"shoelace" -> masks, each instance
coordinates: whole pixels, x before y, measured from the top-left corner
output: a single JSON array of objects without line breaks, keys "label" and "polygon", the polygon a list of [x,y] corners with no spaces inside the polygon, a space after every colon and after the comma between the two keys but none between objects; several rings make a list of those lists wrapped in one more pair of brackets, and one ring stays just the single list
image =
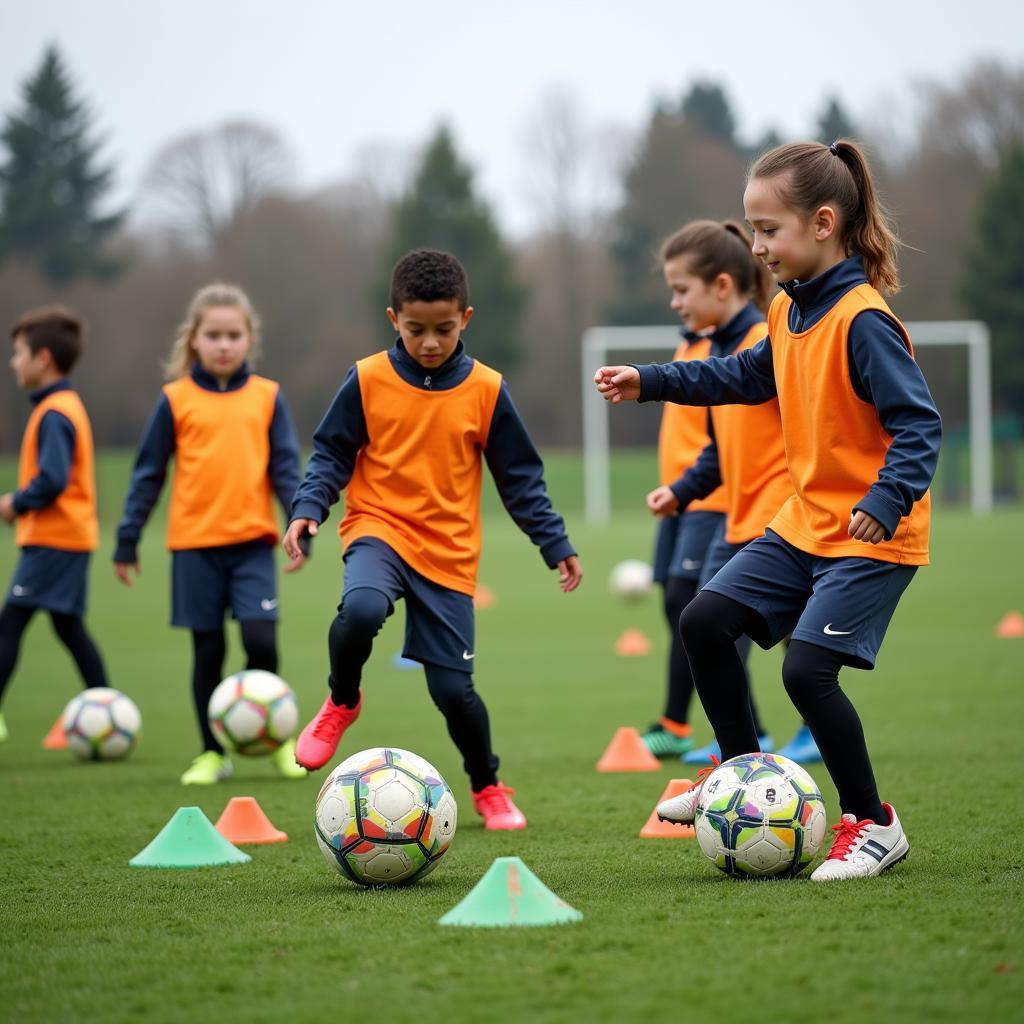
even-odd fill
[{"label": "shoelace", "polygon": [[313,729],[313,735],[319,739],[323,739],[329,742],[333,741],[338,735],[347,717],[346,713],[351,714],[353,710],[344,705],[336,706],[331,701],[331,709],[326,713],[322,710],[318,716]]},{"label": "shoelace", "polygon": [[475,794],[477,803],[492,813],[510,813],[512,809],[510,798],[516,791],[512,788],[500,783],[486,787],[479,794]]},{"label": "shoelace", "polygon": [[720,766],[721,762],[719,758],[712,754],[710,757],[712,764],[703,768],[699,769],[695,783],[694,789],[699,789],[707,778]]},{"label": "shoelace", "polygon": [[827,859],[845,860],[856,842],[860,837],[867,825],[872,823],[867,820],[853,822],[842,820],[831,828],[836,834]]}]

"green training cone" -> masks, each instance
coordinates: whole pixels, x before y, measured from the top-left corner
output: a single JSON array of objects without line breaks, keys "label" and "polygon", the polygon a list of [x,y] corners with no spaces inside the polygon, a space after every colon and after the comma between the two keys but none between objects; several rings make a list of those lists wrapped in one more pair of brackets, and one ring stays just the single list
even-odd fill
[{"label": "green training cone", "polygon": [[157,836],[139,853],[129,861],[129,866],[163,868],[188,868],[243,863],[251,860],[250,856],[238,849],[218,832],[199,807],[180,807]]},{"label": "green training cone", "polygon": [[583,915],[560,899],[516,856],[497,858],[482,878],[461,902],[438,920],[440,925],[475,927],[539,926],[558,924],[581,920]]}]

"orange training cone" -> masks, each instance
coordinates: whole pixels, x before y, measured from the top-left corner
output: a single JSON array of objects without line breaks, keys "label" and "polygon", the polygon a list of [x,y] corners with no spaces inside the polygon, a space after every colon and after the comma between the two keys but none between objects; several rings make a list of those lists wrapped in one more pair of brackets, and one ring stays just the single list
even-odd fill
[{"label": "orange training cone", "polygon": [[1004,638],[1020,638],[1024,637],[1024,616],[1018,611],[1014,610],[1009,612],[1001,619],[996,628],[995,632],[997,637]]},{"label": "orange training cone", "polygon": [[41,742],[41,746],[45,749],[50,750],[62,750],[68,748],[68,744],[63,727],[63,712],[54,723]]},{"label": "orange training cone", "polygon": [[[645,824],[639,833],[639,838],[656,839],[672,839],[695,838],[695,833],[694,827],[689,825],[679,825],[668,822],[663,822],[658,819],[656,805]],[[688,779],[671,779],[658,801],[660,803],[693,788],[693,782]]]},{"label": "orange training cone", "polygon": [[475,591],[473,599],[473,605],[476,610],[485,610],[491,608],[496,602],[496,597],[495,593],[491,588],[484,584],[478,584]]},{"label": "orange training cone", "polygon": [[644,633],[637,629],[631,628],[623,632],[614,645],[615,653],[621,656],[641,656],[649,654],[652,647],[651,642]]},{"label": "orange training cone", "polygon": [[601,772],[622,772],[655,771],[660,769],[660,764],[644,743],[636,729],[629,727],[619,727],[595,768]]},{"label": "orange training cone", "polygon": [[223,837],[233,844],[265,844],[287,841],[287,833],[274,827],[254,797],[238,796],[230,799],[214,826]]}]

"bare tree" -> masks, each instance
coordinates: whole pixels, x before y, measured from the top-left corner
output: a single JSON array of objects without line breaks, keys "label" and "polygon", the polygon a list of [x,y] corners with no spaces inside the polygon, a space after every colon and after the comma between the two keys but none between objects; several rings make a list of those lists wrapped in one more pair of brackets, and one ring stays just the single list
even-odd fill
[{"label": "bare tree", "polygon": [[225,123],[211,130],[193,133],[172,141],[157,154],[144,177],[141,201],[143,219],[152,219],[195,248],[213,251],[225,229],[241,214],[252,209],[265,198],[283,193],[291,182],[294,164],[290,152],[282,140],[272,129],[246,120]]}]

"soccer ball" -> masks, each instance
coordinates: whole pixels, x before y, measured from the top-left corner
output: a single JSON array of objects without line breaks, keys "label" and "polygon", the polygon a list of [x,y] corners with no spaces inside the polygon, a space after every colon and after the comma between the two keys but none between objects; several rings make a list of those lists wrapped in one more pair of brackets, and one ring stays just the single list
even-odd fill
[{"label": "soccer ball", "polygon": [[421,757],[399,748],[372,748],[352,755],[336,767],[326,779],[317,798],[314,821],[316,840],[327,862],[349,880],[365,886],[400,885],[418,880],[433,870],[450,845],[456,829],[457,806],[451,791],[439,772]]},{"label": "soccer ball", "polygon": [[294,734],[298,723],[298,706],[294,693],[285,681],[273,673],[261,670],[244,670],[224,679],[212,693],[208,706],[208,721],[215,736],[224,748],[246,756],[268,754],[277,749]]},{"label": "soccer ball", "polygon": [[812,860],[822,844],[826,829],[826,809],[817,785],[804,769],[790,760],[773,754],[755,753],[733,758],[722,764],[705,780],[695,812],[696,836],[702,852],[725,874],[753,877],[793,877]]},{"label": "soccer ball", "polygon": [[140,713],[135,703],[123,693],[110,687],[94,687],[85,690],[70,701],[63,712],[62,725],[69,748],[81,760],[115,760],[126,756],[135,748],[142,722]]},{"label": "soccer ball", "polygon": [[640,560],[630,559],[619,563],[612,570],[609,581],[609,585],[612,593],[626,600],[636,600],[646,595],[652,589],[653,581],[653,571],[650,565]]}]

